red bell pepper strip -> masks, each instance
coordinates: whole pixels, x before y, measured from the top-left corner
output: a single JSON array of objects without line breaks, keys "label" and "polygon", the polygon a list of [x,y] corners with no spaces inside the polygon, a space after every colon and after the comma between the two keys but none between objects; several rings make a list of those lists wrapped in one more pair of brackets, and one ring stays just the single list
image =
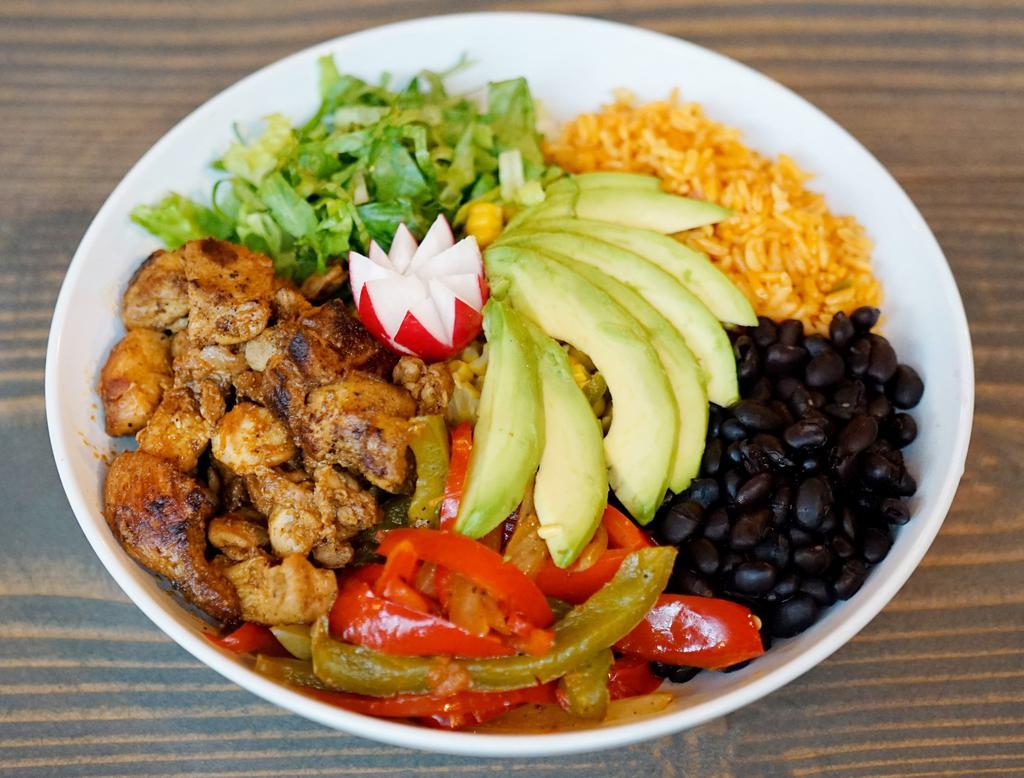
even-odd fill
[{"label": "red bell pepper strip", "polygon": [[379,596],[413,609],[428,613],[436,611],[436,607],[432,607],[430,600],[408,583],[414,579],[419,562],[414,548],[408,543],[401,543],[389,555],[383,569],[373,585],[374,592]]},{"label": "red bell pepper strip", "polygon": [[654,545],[649,536],[644,532],[629,518],[609,504],[605,509],[602,519],[602,524],[608,535],[610,547],[634,550],[638,548],[649,547]]},{"label": "red bell pepper strip", "polygon": [[585,601],[613,578],[623,560],[630,553],[630,549],[609,549],[589,567],[583,570],[575,570],[571,567],[566,569],[559,568],[552,563],[545,565],[539,572],[535,580],[536,584],[545,595],[577,604]]},{"label": "red bell pepper strip", "polygon": [[648,694],[657,690],[662,683],[662,679],[658,677],[651,671],[649,662],[643,659],[627,656],[616,660],[610,669],[608,686],[611,700],[619,699]]},{"label": "red bell pepper strip", "polygon": [[423,722],[447,728],[459,728],[480,723],[521,705],[533,703],[542,704],[554,702],[554,682],[505,692],[459,692],[449,695],[421,694],[404,694],[387,697],[371,697],[348,693],[303,689],[308,694],[320,700],[361,714],[387,718],[421,718],[430,720]]},{"label": "red bell pepper strip", "polygon": [[352,576],[343,583],[329,615],[330,631],[339,639],[385,653],[409,656],[424,656],[443,655],[465,657],[494,657],[514,654],[515,650],[494,638],[478,636],[444,619],[377,596],[368,582]]},{"label": "red bell pepper strip", "polygon": [[666,594],[660,596],[658,601],[636,628],[616,644],[615,648],[622,653],[647,660],[708,669],[721,669],[761,655],[764,651],[759,630],[760,624],[755,615],[744,606],[727,600],[694,596]]},{"label": "red bell pepper strip", "polygon": [[420,560],[437,564],[463,576],[488,593],[512,613],[520,613],[534,625],[542,628],[552,624],[553,615],[543,593],[533,581],[512,564],[506,562],[500,554],[465,536],[454,532],[419,528],[404,528],[387,531],[376,552],[387,558],[400,543],[410,542]]},{"label": "red bell pepper strip", "polygon": [[462,422],[452,430],[450,448],[451,452],[449,469],[442,503],[439,515],[440,529],[451,529],[454,525],[458,512],[461,500],[472,447],[473,427],[467,422]]},{"label": "red bell pepper strip", "polygon": [[268,627],[254,623],[246,622],[232,632],[220,637],[206,635],[207,639],[213,644],[239,654],[250,653],[254,654],[258,653],[278,657],[290,657],[291,655],[280,643]]}]

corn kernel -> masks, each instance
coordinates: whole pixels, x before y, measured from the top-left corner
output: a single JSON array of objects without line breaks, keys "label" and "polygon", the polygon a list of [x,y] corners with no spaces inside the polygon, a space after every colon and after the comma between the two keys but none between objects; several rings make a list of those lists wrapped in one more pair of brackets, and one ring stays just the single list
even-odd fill
[{"label": "corn kernel", "polygon": [[503,227],[504,217],[502,208],[494,203],[479,202],[470,205],[467,213],[466,230],[467,234],[475,237],[479,246],[483,248],[491,244],[500,234]]}]

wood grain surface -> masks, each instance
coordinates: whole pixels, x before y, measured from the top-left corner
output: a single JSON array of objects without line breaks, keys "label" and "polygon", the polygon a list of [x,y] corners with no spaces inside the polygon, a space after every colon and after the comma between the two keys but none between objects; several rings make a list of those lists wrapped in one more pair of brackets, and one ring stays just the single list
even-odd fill
[{"label": "wood grain surface", "polygon": [[[48,2],[5,0],[0,4],[0,421],[5,451],[0,479],[0,774],[16,776],[287,776],[419,774],[790,776],[1024,776],[1024,270],[1024,4],[1019,0],[847,0],[830,4],[796,0],[489,2],[446,3],[393,0],[222,2],[135,0]],[[694,731],[612,752],[556,759],[491,762],[416,753],[338,734],[270,706],[204,668],[155,629],[111,581],[79,532],[57,479],[44,431],[42,380],[47,327],[63,273],[88,221],[129,166],[178,119],[240,76],[318,40],[404,18],[475,8],[562,11],[605,17],[678,35],[743,60],[815,102],[861,139],[905,186],[937,234],[957,277],[971,323],[978,377],[975,431],[965,479],[941,535],[905,589],[863,633],[818,668],[766,699]]]}]

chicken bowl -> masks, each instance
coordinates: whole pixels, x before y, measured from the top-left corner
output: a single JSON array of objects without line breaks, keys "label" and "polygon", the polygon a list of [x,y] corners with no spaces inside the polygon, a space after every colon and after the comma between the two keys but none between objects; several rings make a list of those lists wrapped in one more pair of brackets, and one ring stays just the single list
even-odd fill
[{"label": "chicken bowl", "polygon": [[[407,22],[330,41],[262,70],[201,107],[152,148],[122,181],[90,226],[70,266],[54,315],[46,368],[47,417],[60,476],[79,523],[104,565],[149,618],[199,660],[256,694],[314,721],[385,742],[464,755],[542,755],[608,748],[686,729],[767,694],[827,657],[873,617],[905,582],[938,531],[962,473],[973,407],[973,368],[963,310],[946,262],[918,212],[884,169],[845,132],[797,96],[738,64],[677,40],[598,21],[528,14],[479,14]],[[473,66],[444,70],[467,45]],[[744,169],[742,188],[719,171]],[[831,248],[793,234],[805,227]],[[783,235],[774,249],[756,235]],[[649,155],[631,151],[654,138]]]}]

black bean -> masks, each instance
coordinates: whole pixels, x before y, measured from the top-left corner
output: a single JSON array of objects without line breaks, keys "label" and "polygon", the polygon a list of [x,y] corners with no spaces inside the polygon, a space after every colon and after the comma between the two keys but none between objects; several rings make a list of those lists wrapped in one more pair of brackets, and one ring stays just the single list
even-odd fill
[{"label": "black bean", "polygon": [[771,399],[773,395],[773,386],[770,380],[766,376],[761,376],[750,387],[744,394],[747,400],[767,401]]},{"label": "black bean", "polygon": [[905,501],[898,498],[885,498],[879,505],[879,512],[885,520],[891,524],[906,524],[910,519],[910,510],[907,506]]},{"label": "black bean", "polygon": [[813,358],[827,352],[831,353],[835,353],[833,346],[827,337],[817,334],[813,334],[806,337],[803,344],[804,348],[808,351],[809,356]]},{"label": "black bean", "polygon": [[801,473],[808,475],[816,473],[822,468],[822,457],[817,455],[812,454],[801,459],[798,464],[798,468]]},{"label": "black bean", "polygon": [[788,599],[794,595],[798,590],[800,583],[799,579],[794,573],[789,573],[779,579],[773,588],[771,594],[775,599],[780,601]]},{"label": "black bean", "polygon": [[749,659],[744,661],[737,663],[721,669],[717,672],[730,673],[739,671],[746,668],[754,659]]},{"label": "black bean", "polygon": [[729,444],[725,451],[725,460],[728,465],[735,465],[740,464],[743,460],[742,446],[745,442],[741,440]]},{"label": "black bean", "polygon": [[685,556],[695,571],[707,576],[712,576],[719,568],[719,555],[718,550],[712,542],[704,538],[689,541],[685,548]]},{"label": "black bean", "polygon": [[737,374],[740,380],[747,380],[755,378],[760,373],[760,358],[753,340],[748,335],[740,335],[733,344],[733,349],[737,364]]},{"label": "black bean", "polygon": [[794,376],[783,376],[777,380],[775,387],[775,394],[781,401],[788,401],[794,392],[803,385],[798,378]]},{"label": "black bean", "polygon": [[874,443],[878,436],[879,426],[876,418],[869,415],[859,415],[851,419],[839,435],[837,441],[837,449],[840,453],[848,455],[857,454],[865,450]]},{"label": "black bean", "polygon": [[866,483],[879,488],[891,491],[895,491],[899,484],[902,476],[901,468],[879,453],[869,451],[862,455],[860,465],[862,474]]},{"label": "black bean", "polygon": [[834,591],[839,599],[847,600],[858,591],[864,582],[867,572],[864,563],[858,559],[850,559],[843,564],[838,576],[833,585]]},{"label": "black bean", "polygon": [[814,530],[819,526],[833,503],[833,496],[831,488],[826,480],[815,475],[802,481],[797,490],[795,502],[795,519],[799,525],[808,530]]},{"label": "black bean", "polygon": [[825,410],[840,418],[848,420],[858,413],[866,412],[866,390],[863,383],[857,380],[843,382],[832,391],[832,407]]},{"label": "black bean", "polygon": [[850,483],[857,477],[858,471],[858,460],[856,456],[849,456],[839,455],[833,452],[829,462],[829,469],[834,479],[839,483],[844,485]]},{"label": "black bean", "polygon": [[831,349],[817,355],[809,362],[805,370],[805,378],[808,386],[817,388],[831,386],[841,379],[845,372],[845,365],[841,357]]},{"label": "black bean", "polygon": [[802,323],[797,320],[791,319],[785,319],[778,327],[778,339],[781,344],[790,346],[797,345],[803,338],[804,332]]},{"label": "black bean", "polygon": [[720,440],[715,439],[710,441],[706,446],[702,458],[701,471],[706,474],[712,476],[716,475],[720,469],[723,452],[723,446]]},{"label": "black bean", "polygon": [[842,509],[840,519],[840,525],[843,533],[850,538],[855,538],[859,535],[857,523],[856,515],[849,507],[845,506]]},{"label": "black bean", "polygon": [[855,329],[852,323],[845,313],[839,312],[833,318],[830,324],[829,330],[830,336],[836,347],[845,348],[855,335]]},{"label": "black bean", "polygon": [[677,545],[684,542],[692,536],[701,523],[703,516],[703,509],[698,503],[691,501],[682,501],[672,505],[658,523],[656,534],[661,542],[670,545]]},{"label": "black bean", "polygon": [[755,343],[761,348],[765,348],[775,342],[778,337],[778,328],[772,319],[762,316],[758,316],[758,324],[751,332],[751,336]]},{"label": "black bean", "polygon": [[877,394],[869,400],[866,409],[868,414],[880,420],[889,416],[892,411],[892,405],[888,399],[884,394]]},{"label": "black bean", "polygon": [[891,548],[892,542],[891,538],[888,532],[875,528],[870,528],[865,531],[861,546],[861,552],[864,559],[869,563],[874,564],[879,562],[885,557]]},{"label": "black bean", "polygon": [[688,682],[697,676],[701,672],[701,668],[682,666],[672,666],[666,677],[673,683],[678,684],[683,684]]},{"label": "black bean", "polygon": [[739,593],[750,595],[763,595],[770,591],[776,582],[778,572],[775,567],[765,562],[757,561],[739,563],[733,572],[732,579],[732,588]]},{"label": "black bean", "polygon": [[789,565],[791,555],[790,550],[790,542],[787,536],[769,528],[764,540],[755,547],[752,553],[755,559],[767,562],[781,570]]},{"label": "black bean", "polygon": [[913,408],[919,403],[924,391],[924,384],[917,372],[911,367],[907,365],[899,365],[896,370],[891,387],[890,395],[895,406],[902,409]]},{"label": "black bean", "polygon": [[682,593],[705,597],[711,597],[715,596],[715,591],[703,577],[691,571],[684,571],[672,577],[671,588]]},{"label": "black bean", "polygon": [[867,375],[879,383],[883,384],[889,381],[895,373],[898,365],[896,354],[888,340],[881,336],[872,334],[869,338],[871,345],[870,360]]},{"label": "black bean", "polygon": [[902,471],[899,483],[896,489],[896,494],[901,496],[908,497],[914,495],[917,490],[917,485],[916,481],[910,473],[904,468]]},{"label": "black bean", "polygon": [[814,623],[818,616],[820,606],[808,595],[799,592],[789,599],[775,606],[772,610],[769,621],[771,634],[775,637],[782,638],[792,637],[804,631]]},{"label": "black bean", "polygon": [[744,468],[751,474],[769,471],[783,471],[793,467],[794,463],[787,455],[780,440],[772,435],[758,434],[740,444]]},{"label": "black bean", "polygon": [[792,505],[793,493],[792,488],[789,484],[785,483],[777,487],[770,500],[770,508],[773,524],[780,526],[787,522]]},{"label": "black bean", "polygon": [[830,547],[834,555],[841,559],[849,559],[855,556],[858,551],[852,541],[842,535],[838,535],[833,537],[830,543]]},{"label": "black bean", "polygon": [[876,324],[880,316],[880,312],[878,308],[864,306],[855,310],[850,317],[852,323],[854,327],[859,333],[864,334],[870,331]]},{"label": "black bean", "polygon": [[860,488],[855,490],[847,495],[847,500],[852,508],[866,515],[870,515],[878,511],[881,496],[871,489]]},{"label": "black bean", "polygon": [[769,374],[778,375],[793,373],[801,367],[807,357],[807,353],[805,349],[799,346],[774,343],[766,349],[764,360],[765,371]]},{"label": "black bean", "polygon": [[734,442],[742,439],[748,436],[748,432],[740,422],[733,418],[728,418],[721,423],[721,435],[723,440],[727,442]]},{"label": "black bean", "polygon": [[819,578],[811,578],[801,581],[799,591],[809,596],[818,604],[824,606],[828,606],[832,604],[836,601],[836,596],[831,586],[823,580]]},{"label": "black bean", "polygon": [[917,436],[917,426],[912,416],[905,413],[898,413],[889,420],[886,428],[886,432],[888,440],[900,448],[907,446],[915,440]]},{"label": "black bean", "polygon": [[739,488],[746,478],[741,470],[730,470],[722,476],[720,483],[725,493],[725,498],[730,502],[734,501]]},{"label": "black bean", "polygon": [[839,526],[841,519],[833,507],[827,510],[825,515],[817,530],[818,533],[827,537],[835,533]]},{"label": "black bean", "polygon": [[770,400],[767,404],[782,418],[783,422],[782,427],[788,426],[794,422],[795,420],[786,403],[780,400]]},{"label": "black bean", "polygon": [[748,429],[754,432],[763,431],[772,431],[783,428],[784,418],[772,408],[764,402],[757,400],[741,400],[732,407],[733,416]]},{"label": "black bean", "polygon": [[730,519],[727,511],[723,508],[719,508],[712,511],[707,515],[703,532],[703,536],[714,542],[721,542],[728,538],[730,531]]},{"label": "black bean", "polygon": [[826,428],[815,418],[804,418],[787,427],[783,434],[783,438],[786,444],[795,449],[816,449],[828,443],[828,434]]},{"label": "black bean", "polygon": [[735,498],[735,503],[738,507],[745,508],[755,507],[765,502],[771,493],[776,479],[771,473],[760,473],[753,476],[740,487]]},{"label": "black bean", "polygon": [[718,501],[720,494],[720,488],[718,482],[712,478],[699,478],[694,480],[684,494],[686,498],[700,504],[705,510]]},{"label": "black bean", "polygon": [[793,549],[798,548],[815,543],[815,536],[811,533],[797,526],[792,526],[786,529],[786,533],[789,538]]},{"label": "black bean", "polygon": [[730,535],[730,545],[733,550],[744,551],[754,548],[761,540],[770,522],[770,513],[766,508],[745,513],[740,515],[732,528]]},{"label": "black bean", "polygon": [[796,549],[793,553],[793,564],[802,572],[808,575],[818,575],[827,570],[832,561],[832,555],[828,548],[821,544],[816,544]]},{"label": "black bean", "polygon": [[861,338],[856,340],[850,345],[847,357],[847,367],[850,373],[854,376],[860,377],[866,374],[870,363],[871,347],[870,341]]},{"label": "black bean", "polygon": [[649,665],[651,672],[658,677],[668,678],[671,672],[676,666],[658,662],[650,662]]}]

